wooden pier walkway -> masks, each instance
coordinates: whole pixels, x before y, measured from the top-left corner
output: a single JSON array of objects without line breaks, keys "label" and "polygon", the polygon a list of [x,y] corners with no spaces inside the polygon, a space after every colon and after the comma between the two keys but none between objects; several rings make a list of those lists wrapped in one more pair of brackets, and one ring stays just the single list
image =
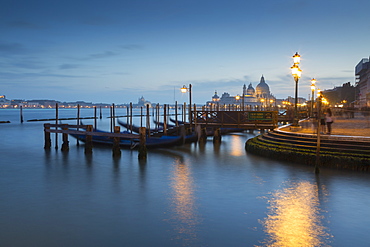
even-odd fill
[{"label": "wooden pier walkway", "polygon": [[114,127],[114,132],[107,132],[93,131],[93,125],[81,125],[59,124],[55,124],[46,123],[44,126],[44,137],[45,142],[44,149],[48,150],[51,149],[51,133],[56,133],[55,143],[56,141],[55,147],[58,148],[58,133],[62,134],[62,142],[63,140],[61,151],[68,151],[69,147],[68,134],[77,135],[81,135],[85,136],[85,153],[92,153],[93,141],[93,136],[104,137],[108,137],[112,138],[112,146],[113,156],[120,156],[121,153],[120,148],[120,139],[133,140],[139,140],[139,157],[146,157],[146,148],[145,144],[146,136],[146,128],[142,127],[139,135],[135,134],[121,133],[119,125]]},{"label": "wooden pier walkway", "polygon": [[[113,156],[117,156],[121,154],[120,147],[132,148],[132,145],[139,149],[139,158],[146,158],[146,145],[152,147],[159,146],[156,138],[169,139],[178,137],[200,141],[206,140],[208,136],[213,136],[213,141],[217,142],[221,141],[221,135],[235,131],[240,131],[249,130],[250,133],[258,129],[262,134],[266,130],[272,130],[278,127],[278,122],[285,122],[289,121],[289,114],[279,114],[278,110],[256,109],[243,110],[239,109],[214,109],[203,107],[200,109],[195,105],[187,107],[186,104],[178,106],[176,101],[174,113],[170,113],[171,106],[165,104],[162,107],[158,104],[150,109],[149,105],[142,107],[140,115],[133,113],[133,108],[131,102],[126,115],[118,117],[115,113],[115,105],[113,104],[110,110],[110,132],[96,131],[97,125],[97,108],[94,109],[94,117],[80,117],[80,107],[77,107],[77,118],[59,118],[58,105],[56,105],[56,113],[55,118],[45,119],[32,119],[28,121],[55,121],[55,124],[48,123],[44,124],[45,148],[47,150],[51,148],[51,133],[55,133],[55,148],[58,149],[58,134],[62,134],[62,151],[68,151],[69,147],[68,134],[84,142],[85,153],[92,153],[93,143],[103,143],[112,145]],[[135,116],[140,118],[141,125],[146,127],[140,127],[139,134],[121,133],[119,126],[116,126],[116,119],[120,117],[127,118],[127,124],[131,126],[130,130],[132,133],[133,119]],[[163,120],[163,130],[151,133],[150,122],[159,123],[161,117]],[[175,116],[175,120],[178,121],[178,115],[182,116],[181,126],[177,122],[175,127],[168,124],[171,116]],[[80,119],[94,119],[94,125],[82,125]],[[77,125],[57,123],[60,120],[73,120],[77,119]],[[21,113],[21,122],[23,121],[23,117]],[[184,120],[187,115],[188,121]],[[101,112],[99,117],[102,118]]]}]

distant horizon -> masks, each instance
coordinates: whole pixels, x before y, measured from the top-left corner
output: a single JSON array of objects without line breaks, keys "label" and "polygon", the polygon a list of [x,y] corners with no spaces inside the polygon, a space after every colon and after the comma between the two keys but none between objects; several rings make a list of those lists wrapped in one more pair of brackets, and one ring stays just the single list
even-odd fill
[{"label": "distant horizon", "polygon": [[[27,101],[25,102],[34,101],[54,101],[62,103],[77,103],[81,102],[82,103],[101,104],[112,105],[112,104],[121,105],[129,105],[130,103],[137,104],[138,104],[138,101],[140,98],[135,102],[127,102],[123,103],[115,102],[107,103],[109,102],[100,102],[86,101],[82,100],[68,101],[52,99],[41,99],[43,98],[37,99],[16,99],[18,98],[12,99],[6,98],[7,100],[16,101]],[[291,96],[289,96],[285,98],[277,98],[277,100],[285,100],[289,98],[294,98]],[[206,105],[206,102],[201,103],[193,102],[194,104],[201,105]],[[148,100],[144,97],[148,102],[152,104],[153,103],[158,104],[156,103],[162,104],[158,102],[153,102],[148,99]],[[303,99],[307,101],[308,99],[304,97],[299,97],[297,98]],[[187,104],[190,102],[177,102],[179,105],[184,103],[188,103]],[[175,101],[174,103],[170,103],[170,105],[175,105]],[[211,98],[210,100],[207,101],[211,101]]]}]

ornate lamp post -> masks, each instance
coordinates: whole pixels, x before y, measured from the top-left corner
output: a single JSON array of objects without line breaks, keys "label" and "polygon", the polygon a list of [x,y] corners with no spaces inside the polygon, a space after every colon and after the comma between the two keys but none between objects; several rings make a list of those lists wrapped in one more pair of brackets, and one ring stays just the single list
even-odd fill
[{"label": "ornate lamp post", "polygon": [[244,111],[245,100],[245,96],[243,91],[242,98],[242,111]]},{"label": "ornate lamp post", "polygon": [[189,122],[191,125],[192,121],[192,84],[189,84],[189,87],[186,87],[184,84],[183,87],[179,90],[183,93],[189,92]]},{"label": "ornate lamp post", "polygon": [[291,69],[292,74],[295,81],[295,98],[294,113],[293,126],[299,126],[298,121],[298,113],[297,109],[298,101],[298,82],[301,75],[302,70],[299,67],[300,60],[300,56],[297,51],[297,53],[293,56],[294,63]]},{"label": "ornate lamp post", "polygon": [[321,173],[320,172],[319,166],[320,164],[320,159],[321,133],[321,114],[322,97],[320,89],[318,89],[316,103],[317,101],[317,129],[316,131],[317,135],[317,139],[316,156],[316,160],[314,172],[317,174]]},{"label": "ornate lamp post", "polygon": [[317,80],[313,78],[312,80],[311,78],[311,117],[315,116],[314,115],[313,113],[314,105],[314,95],[316,84],[315,86],[316,81]]},{"label": "ornate lamp post", "polygon": [[240,101],[239,103],[240,97],[239,93],[238,95],[235,96],[236,101],[236,105],[237,109],[239,105],[240,108]]}]

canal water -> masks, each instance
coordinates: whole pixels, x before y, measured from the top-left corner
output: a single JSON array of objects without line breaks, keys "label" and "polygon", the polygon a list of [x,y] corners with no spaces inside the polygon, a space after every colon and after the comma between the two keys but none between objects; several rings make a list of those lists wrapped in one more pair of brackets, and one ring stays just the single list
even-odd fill
[{"label": "canal water", "polygon": [[[370,238],[368,231],[370,223],[370,174],[358,172],[328,169],[322,169],[317,177],[313,172],[313,168],[294,163],[282,162],[249,154],[244,149],[245,142],[257,134],[237,133],[224,136],[220,145],[214,145],[211,138],[204,144],[192,144],[167,149],[149,150],[146,162],[137,160],[137,151],[123,150],[120,158],[113,158],[111,148],[94,147],[92,155],[85,155],[83,144],[76,146],[76,140],[70,138],[70,152],[64,153],[53,148],[49,151],[44,151],[43,122],[25,122],[21,124],[19,120],[19,110],[1,109],[0,120],[10,120],[11,124],[0,124],[1,147],[0,152],[0,246],[216,246],[369,246]],[[53,118],[56,111],[49,109],[26,109],[24,113],[24,119]],[[98,127],[109,131],[109,109],[104,109],[103,118],[98,120]],[[59,111],[60,117],[76,117],[76,110],[64,110]],[[93,109],[82,109],[81,116],[93,116]],[[85,120],[84,123],[92,124],[94,120]],[[115,115],[125,114],[123,110]],[[67,124],[76,121],[62,121]],[[56,144],[53,135],[52,144]]]}]

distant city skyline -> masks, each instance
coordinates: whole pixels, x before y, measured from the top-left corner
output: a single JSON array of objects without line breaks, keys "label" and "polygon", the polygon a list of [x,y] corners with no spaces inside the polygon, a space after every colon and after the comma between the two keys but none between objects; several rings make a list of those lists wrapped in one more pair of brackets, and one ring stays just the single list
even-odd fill
[{"label": "distant city skyline", "polygon": [[60,101],[79,101],[113,103],[136,102],[142,96],[152,102],[165,103],[188,102],[189,95],[180,93],[181,86],[192,84],[193,103],[203,104],[211,99],[216,89],[220,96],[224,91],[234,95],[242,93],[243,84],[257,85],[262,74],[270,87],[271,93],[278,98],[286,98],[294,95],[294,82],[289,69],[293,65],[292,57],[296,51],[301,55],[302,77],[299,82],[298,96],[307,98],[310,93],[310,80],[316,77],[318,87],[323,90],[333,88],[347,82],[355,83],[354,68],[360,60],[370,56],[368,41],[370,37],[368,15],[370,0],[293,1],[289,0],[244,1],[240,0],[222,1],[138,1],[75,1],[15,0],[2,3],[0,11],[0,28],[2,35],[0,39],[0,94],[12,99],[52,99]]}]

